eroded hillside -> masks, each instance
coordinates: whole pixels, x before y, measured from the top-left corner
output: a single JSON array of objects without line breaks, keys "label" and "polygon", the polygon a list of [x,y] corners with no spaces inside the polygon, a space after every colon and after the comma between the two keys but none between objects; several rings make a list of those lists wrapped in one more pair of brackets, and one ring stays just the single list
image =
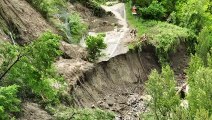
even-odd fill
[{"label": "eroded hillside", "polygon": [[[208,27],[211,19],[210,2],[206,0],[202,0],[198,2],[195,0],[186,0],[186,5],[180,0],[169,2],[156,0],[152,1],[144,0],[141,5],[139,0],[126,1],[104,0],[72,0],[68,1],[64,0],[0,0],[0,65],[0,119],[41,120],[110,120],[171,119],[193,120],[198,118],[208,120],[211,118],[211,68],[211,27]],[[203,5],[203,9],[197,9],[197,12],[190,11],[199,7],[191,8],[194,2],[196,6]],[[188,84],[191,92],[187,95]],[[206,106],[200,99],[205,98]],[[186,10],[187,14],[182,13]]]}]

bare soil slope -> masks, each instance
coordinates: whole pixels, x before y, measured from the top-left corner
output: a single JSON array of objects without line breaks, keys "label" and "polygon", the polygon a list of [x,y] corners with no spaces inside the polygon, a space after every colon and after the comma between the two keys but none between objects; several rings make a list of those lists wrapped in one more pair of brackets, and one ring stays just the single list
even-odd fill
[{"label": "bare soil slope", "polygon": [[53,29],[40,14],[29,4],[24,0],[1,0],[0,3],[0,14],[7,23],[14,34],[19,35],[21,36],[15,36],[19,38],[17,38],[17,42],[21,44],[29,42],[35,39],[45,31],[50,30],[54,31],[54,27]]}]

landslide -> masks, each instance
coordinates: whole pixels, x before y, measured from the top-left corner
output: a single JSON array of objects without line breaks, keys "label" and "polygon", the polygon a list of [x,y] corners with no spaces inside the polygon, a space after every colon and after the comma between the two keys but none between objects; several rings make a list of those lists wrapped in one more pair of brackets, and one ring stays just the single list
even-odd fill
[{"label": "landslide", "polygon": [[[145,107],[142,97],[144,95],[143,91],[144,87],[143,88],[144,83],[147,79],[152,69],[156,69],[159,70],[160,68],[157,58],[154,53],[154,49],[150,47],[146,47],[142,52],[128,52],[127,54],[123,54],[110,59],[109,61],[101,62],[94,65],[94,67],[87,65],[74,64],[75,66],[69,62],[67,63],[63,62],[57,65],[58,70],[61,75],[68,79],[72,86],[72,90],[71,93],[73,97],[76,106],[81,107],[98,107],[102,109],[109,110],[116,112],[117,114],[125,119],[129,118],[133,119],[137,119],[138,115]],[[67,61],[72,61],[70,60],[64,60]],[[84,67],[87,66],[87,69]]]},{"label": "landslide", "polygon": [[[62,76],[64,76],[69,83],[71,89],[70,92],[74,100],[74,104],[76,107],[89,108],[100,108],[105,110],[109,110],[115,112],[117,119],[130,120],[130,119],[137,120],[140,113],[147,112],[147,105],[145,101],[149,99],[145,92],[144,87],[145,81],[148,80],[148,76],[153,69],[160,71],[161,67],[154,46],[148,45],[142,46],[142,51],[129,51],[128,53],[116,56],[107,61],[102,62],[95,64],[90,64],[86,62],[79,62],[81,59],[76,61],[72,59],[62,59],[56,63],[58,71]],[[184,70],[186,69],[189,57],[187,53],[186,45],[182,42],[177,48],[175,52],[169,54],[170,58],[170,64],[174,71],[179,84],[179,85],[185,82],[184,74]],[[79,54],[82,52],[78,52]]]},{"label": "landslide", "polygon": [[[142,51],[129,52],[112,58],[108,61],[101,62],[97,64],[87,62],[86,57],[86,50],[76,45],[71,45],[65,42],[61,42],[61,48],[64,52],[63,56],[59,58],[55,64],[58,71],[66,80],[70,87],[70,93],[74,100],[75,107],[98,107],[102,109],[109,110],[116,112],[118,116],[124,119],[137,119],[139,114],[146,109],[146,106],[144,100],[147,99],[144,92],[144,83],[147,79],[152,69],[156,69],[160,71],[160,64],[158,63],[158,59],[153,46],[144,46]],[[53,27],[28,3],[24,0],[0,0],[0,23],[3,23],[15,36],[15,41],[20,44],[27,43],[41,35],[44,31],[49,30],[56,31],[54,27]],[[114,26],[118,26],[117,19],[112,14],[101,18],[92,15],[92,12],[87,8],[78,3],[69,4],[69,8],[78,12],[90,26],[90,30],[96,32],[102,32],[114,30]],[[181,79],[180,75],[185,73],[182,71],[186,68],[188,59],[186,52],[186,47],[183,43],[177,48],[177,52],[171,53],[170,56],[171,65],[175,72],[180,81]],[[35,103],[27,102],[23,104],[24,111],[22,119],[47,119],[51,119],[51,116],[47,112],[43,111],[41,107]],[[1,28],[0,35],[0,39],[6,40],[7,39],[11,39],[11,36],[6,35]]]}]

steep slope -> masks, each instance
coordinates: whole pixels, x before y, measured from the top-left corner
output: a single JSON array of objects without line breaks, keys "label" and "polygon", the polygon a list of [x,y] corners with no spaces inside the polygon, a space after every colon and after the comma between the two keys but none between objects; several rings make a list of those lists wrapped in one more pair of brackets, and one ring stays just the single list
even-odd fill
[{"label": "steep slope", "polygon": [[1,0],[0,3],[0,14],[2,17],[7,23],[12,33],[16,35],[16,42],[20,43],[21,44],[27,43],[33,40],[42,34],[43,32],[48,30],[55,31],[54,28],[52,28],[40,14],[34,9],[24,0]]}]

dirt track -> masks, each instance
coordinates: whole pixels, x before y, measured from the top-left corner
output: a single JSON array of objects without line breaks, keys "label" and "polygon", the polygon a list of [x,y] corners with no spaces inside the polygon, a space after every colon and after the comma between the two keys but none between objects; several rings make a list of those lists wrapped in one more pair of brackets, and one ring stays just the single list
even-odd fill
[{"label": "dirt track", "polygon": [[[126,20],[125,11],[125,5],[122,3],[120,3],[113,6],[107,7],[109,6],[103,6],[101,7],[107,11],[108,12],[112,12],[117,20],[117,21],[113,23],[114,25],[114,29],[111,31],[106,31],[108,32],[102,31],[92,31],[88,34],[93,35],[95,35],[99,33],[104,32],[106,33],[106,36],[104,40],[107,45],[107,48],[104,50],[103,51],[104,56],[102,56],[99,60],[99,62],[103,61],[107,61],[111,58],[121,54],[127,53],[128,49],[128,47],[127,43],[133,39],[131,38],[130,37],[128,25]],[[85,47],[85,43],[83,39],[81,42],[81,45]],[[108,16],[112,19],[114,19],[113,16]],[[108,21],[105,21],[105,23],[108,23]]]}]

